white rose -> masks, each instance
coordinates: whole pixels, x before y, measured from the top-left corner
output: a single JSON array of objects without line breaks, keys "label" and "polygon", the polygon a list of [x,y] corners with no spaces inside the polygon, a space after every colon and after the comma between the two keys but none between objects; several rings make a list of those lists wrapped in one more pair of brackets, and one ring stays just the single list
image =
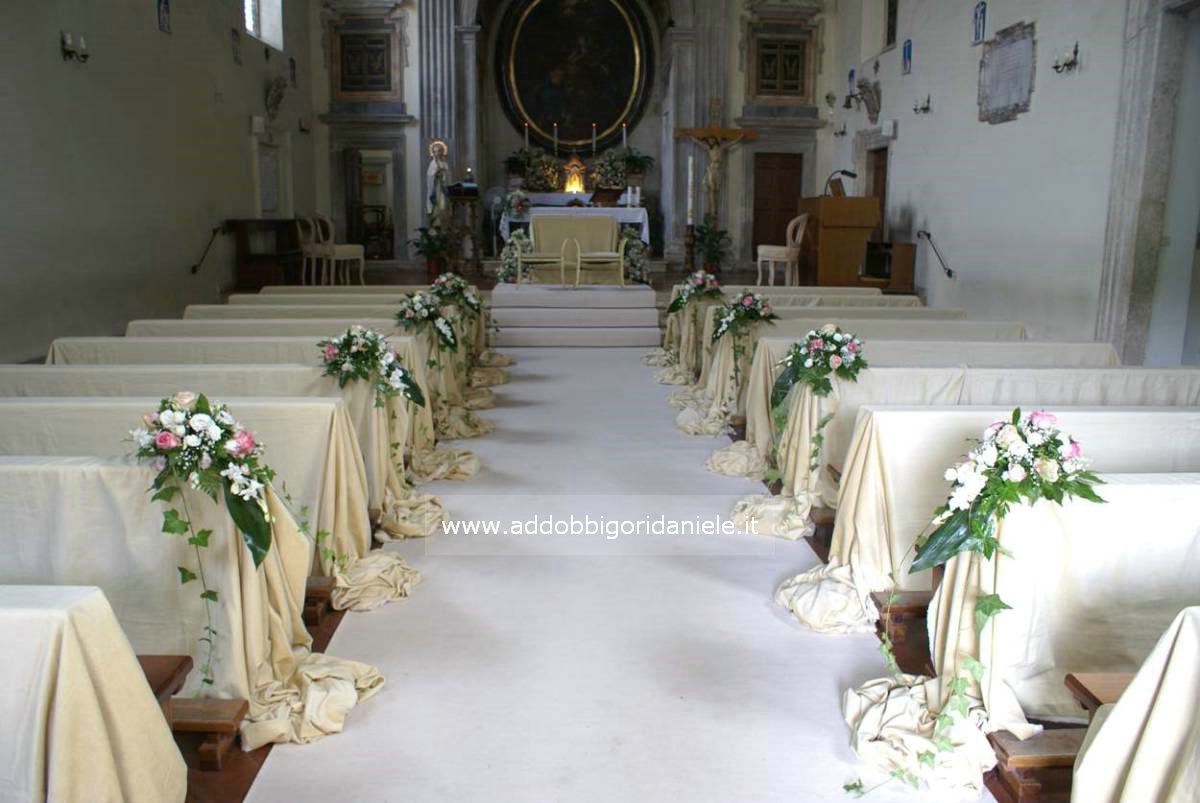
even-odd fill
[{"label": "white rose", "polygon": [[214,423],[213,419],[207,414],[200,413],[192,416],[188,423],[189,427],[196,432],[202,432],[206,431],[212,427]]},{"label": "white rose", "polygon": [[977,465],[972,461],[967,461],[957,465],[955,468],[956,478],[959,483],[966,484],[972,477],[976,476],[977,470]]},{"label": "white rose", "polygon": [[145,428],[139,428],[131,432],[132,437],[139,447],[146,448],[152,445],[154,439]]},{"label": "white rose", "polygon": [[1030,452],[1029,446],[1023,440],[1015,440],[1007,446],[1007,453],[1013,458],[1020,460],[1029,456]]},{"label": "white rose", "polygon": [[985,466],[990,468],[995,465],[998,458],[998,451],[994,444],[988,444],[976,450],[980,461]]},{"label": "white rose", "polygon": [[195,448],[201,446],[201,441],[200,437],[194,434],[188,434],[183,439],[185,445],[192,448]]},{"label": "white rose", "polygon": [[944,473],[944,479],[947,481],[953,482],[957,480],[957,472],[955,468],[951,467],[946,469]]},{"label": "white rose", "polygon": [[206,434],[209,439],[213,441],[217,441],[222,437],[222,429],[214,423],[207,431]]},{"label": "white rose", "polygon": [[1012,424],[1006,424],[997,432],[995,440],[1002,447],[1006,447],[1015,441],[1020,441],[1020,434]]},{"label": "white rose", "polygon": [[806,359],[804,363],[804,367],[809,368],[813,367],[813,361],[810,357],[809,359]]}]

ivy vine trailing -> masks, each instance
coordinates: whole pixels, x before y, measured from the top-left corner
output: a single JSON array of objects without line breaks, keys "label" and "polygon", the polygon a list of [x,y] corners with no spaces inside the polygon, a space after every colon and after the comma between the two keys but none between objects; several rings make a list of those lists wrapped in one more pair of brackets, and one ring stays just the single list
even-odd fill
[{"label": "ivy vine trailing", "polygon": [[751,291],[741,291],[728,304],[716,308],[714,332],[711,339],[713,344],[727,334],[731,334],[734,372],[734,388],[740,387],[742,359],[745,355],[745,335],[752,324],[760,322],[773,322],[779,318],[771,310],[769,302],[762,296]]},{"label": "ivy vine trailing", "polygon": [[442,300],[431,291],[417,291],[406,295],[402,301],[396,315],[396,321],[402,327],[419,331],[429,328],[433,328],[440,344],[451,351],[457,351],[458,341],[450,321],[441,313]]},{"label": "ivy vine trailing", "polygon": [[187,542],[195,551],[196,569],[177,567],[181,584],[199,581],[207,621],[199,641],[205,645],[206,654],[200,668],[204,685],[212,685],[217,633],[213,625],[211,605],[219,602],[218,592],[207,585],[201,549],[208,548],[213,531],[195,528],[183,487],[205,492],[215,503],[221,497],[257,568],[270,551],[272,538],[271,519],[265,492],[276,474],[261,461],[264,446],[233,418],[225,406],[201,394],[182,392],[161,401],[156,411],[143,417],[143,425],[130,433],[137,447],[136,458],[148,462],[157,472],[152,487],[152,500],[170,504],[178,497],[184,512],[172,507],[164,511],[162,529],[165,533],[188,536]]},{"label": "ivy vine trailing", "polygon": [[[998,554],[1008,555],[997,537],[997,528],[1014,504],[1033,504],[1042,499],[1057,504],[1074,497],[1097,503],[1105,502],[1093,488],[1103,480],[1088,470],[1079,443],[1060,432],[1055,415],[1037,410],[1024,417],[1017,407],[1009,419],[991,423],[963,461],[945,471],[945,479],[953,484],[946,503],[935,510],[930,532],[916,539],[911,574],[943,565],[962,552],[976,552],[988,560]],[[966,673],[945,681],[949,694],[935,721],[933,742],[937,752],[950,752],[956,749],[948,734],[955,721],[951,714],[967,719],[970,709],[968,694],[972,682],[980,684],[986,667],[974,657],[967,656],[960,661]],[[973,612],[976,631],[981,633],[991,618],[1009,607],[997,594],[978,594]],[[880,650],[893,676],[901,675],[887,628],[883,628]],[[925,751],[917,756],[921,765],[934,768],[937,754]],[[907,771],[896,771],[892,775],[916,787],[918,779]],[[844,786],[847,793],[865,794],[860,780]],[[893,590],[882,613],[885,622],[898,595]]]}]

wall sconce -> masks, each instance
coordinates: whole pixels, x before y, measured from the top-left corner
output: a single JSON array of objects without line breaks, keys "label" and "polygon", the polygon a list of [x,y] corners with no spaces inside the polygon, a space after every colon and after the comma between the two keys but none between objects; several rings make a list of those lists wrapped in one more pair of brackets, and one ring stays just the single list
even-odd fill
[{"label": "wall sconce", "polygon": [[845,123],[843,122],[840,127],[836,129],[832,132],[834,137],[843,137],[847,136],[847,128]]},{"label": "wall sconce", "polygon": [[1052,65],[1052,69],[1058,74],[1066,72],[1071,72],[1078,68],[1079,64],[1079,47],[1078,42],[1076,42],[1071,53],[1065,56],[1056,57]]},{"label": "wall sconce", "polygon": [[931,96],[928,94],[923,104],[918,100],[913,103],[913,112],[916,114],[928,114],[932,111],[931,100]]},{"label": "wall sconce", "polygon": [[60,45],[63,61],[76,60],[84,64],[90,58],[90,54],[87,49],[85,38],[81,35],[78,40],[78,45],[74,44],[71,34],[64,31],[60,33]]}]

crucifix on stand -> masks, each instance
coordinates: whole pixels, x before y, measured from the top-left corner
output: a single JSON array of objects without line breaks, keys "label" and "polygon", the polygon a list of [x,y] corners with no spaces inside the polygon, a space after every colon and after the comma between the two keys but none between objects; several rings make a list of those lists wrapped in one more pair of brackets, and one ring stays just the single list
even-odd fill
[{"label": "crucifix on stand", "polygon": [[[727,128],[716,125],[700,128],[680,128],[675,131],[675,139],[690,139],[705,148],[709,160],[703,177],[706,196],[706,224],[715,227],[719,226],[719,202],[725,155],[738,143],[757,139],[757,132],[751,129]],[[685,267],[690,272],[695,268],[695,236],[694,217],[690,210],[693,202],[691,180],[692,173],[689,168],[688,207],[689,211],[685,244]]]}]

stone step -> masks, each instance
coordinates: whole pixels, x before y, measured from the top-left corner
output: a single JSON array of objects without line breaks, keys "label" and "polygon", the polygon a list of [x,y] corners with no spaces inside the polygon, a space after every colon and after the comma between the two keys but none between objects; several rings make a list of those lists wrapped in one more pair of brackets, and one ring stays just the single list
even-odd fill
[{"label": "stone step", "polygon": [[557,285],[504,284],[496,286],[492,293],[491,304],[494,311],[506,307],[589,308],[598,309],[625,308],[635,309],[642,308],[654,309],[656,305],[656,294],[650,287],[639,285],[622,287],[594,285],[576,287],[562,287]]},{"label": "stone step", "polygon": [[652,348],[660,345],[661,333],[657,327],[548,327],[513,327],[503,328],[492,334],[491,342],[496,348],[519,347],[645,347]]},{"label": "stone step", "polygon": [[508,327],[658,327],[658,311],[653,307],[633,308],[547,307],[494,307],[491,316],[493,325],[501,328]]}]

